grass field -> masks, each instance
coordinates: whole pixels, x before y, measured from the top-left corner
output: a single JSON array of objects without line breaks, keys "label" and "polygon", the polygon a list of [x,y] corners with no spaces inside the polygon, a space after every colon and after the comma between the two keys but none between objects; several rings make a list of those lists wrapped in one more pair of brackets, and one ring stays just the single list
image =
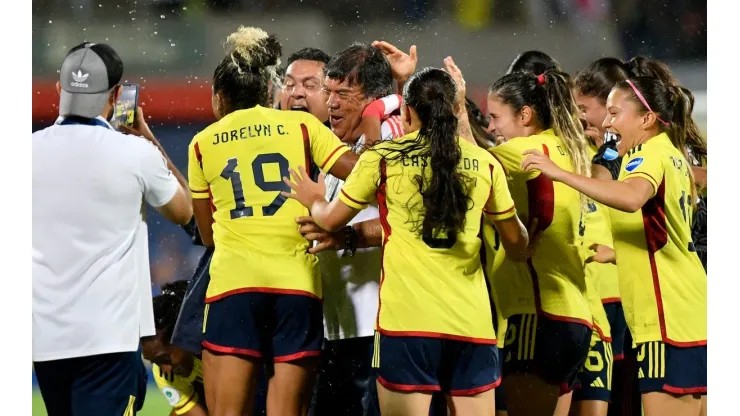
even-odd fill
[{"label": "grass field", "polygon": [[[162,393],[153,386],[150,386],[147,392],[144,406],[141,412],[137,413],[137,416],[169,416],[171,408]],[[46,416],[47,414],[42,397],[38,389],[33,389],[32,416]]]}]

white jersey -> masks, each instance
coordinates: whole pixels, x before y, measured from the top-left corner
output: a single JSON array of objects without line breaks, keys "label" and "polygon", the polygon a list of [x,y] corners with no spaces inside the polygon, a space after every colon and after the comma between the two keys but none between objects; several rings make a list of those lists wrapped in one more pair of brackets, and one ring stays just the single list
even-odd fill
[{"label": "white jersey", "polygon": [[59,123],[32,134],[32,225],[32,333],[32,361],[45,361],[117,352],[137,351],[140,336],[153,334],[153,323],[146,228],[142,205],[143,200],[156,207],[166,204],[172,199],[179,185],[159,150],[145,139],[116,132],[103,118],[94,119],[94,125]]},{"label": "white jersey", "polygon": [[[318,254],[322,277],[325,335],[327,339],[334,340],[369,336],[373,336],[375,320],[378,307],[379,284],[381,272],[381,251],[379,247],[357,249],[354,257],[342,257],[343,251],[325,251]],[[381,135],[383,141],[403,136],[403,129],[399,116],[392,116],[384,121],[381,126]],[[330,201],[336,198],[343,184],[342,180],[327,174],[325,178],[326,190],[326,199]],[[348,225],[379,218],[379,214],[376,200],[369,206],[360,212]],[[354,153],[359,153],[365,142],[363,135],[353,147]]]}]

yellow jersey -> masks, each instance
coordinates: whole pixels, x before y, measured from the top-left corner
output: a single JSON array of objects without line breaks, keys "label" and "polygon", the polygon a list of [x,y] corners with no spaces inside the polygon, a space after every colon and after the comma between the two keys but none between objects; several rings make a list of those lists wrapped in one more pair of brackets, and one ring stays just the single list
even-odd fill
[{"label": "yellow jersey", "polygon": [[518,314],[539,314],[555,320],[567,321],[592,326],[592,315],[588,300],[581,246],[578,235],[582,208],[579,193],[566,185],[551,180],[537,171],[522,171],[521,166],[524,150],[533,149],[538,150],[549,156],[559,167],[572,172],[573,168],[562,141],[549,129],[537,135],[512,139],[501,145],[491,148],[490,152],[500,161],[505,170],[509,187],[520,217],[528,227],[534,217],[538,219],[536,243],[533,256],[525,262],[515,262],[507,258],[503,246],[498,250],[488,274],[491,279],[496,303],[505,318]]},{"label": "yellow jersey", "polygon": [[193,199],[211,199],[214,220],[213,229],[215,250],[210,267],[211,280],[207,290],[206,302],[211,302],[232,294],[253,291],[303,295],[322,298],[317,256],[307,253],[310,244],[299,234],[295,218],[310,214],[299,202],[281,196],[280,191],[291,192],[290,188],[282,181],[282,177],[289,177],[289,168],[305,167],[308,172],[313,164],[326,173],[348,149],[326,126],[311,114],[302,112],[288,112],[258,106],[253,108],[233,112],[212,124],[194,137],[189,147],[188,177]]},{"label": "yellow jersey", "polygon": [[620,225],[613,230],[619,275],[620,291],[626,320],[635,344],[660,341],[679,347],[706,345],[707,335],[707,275],[695,251],[691,235],[690,222],[692,217],[691,186],[689,174],[690,165],[679,150],[674,147],[667,135],[663,133],[630,150],[623,159],[619,180],[623,181],[633,178],[641,178],[650,182],[654,189],[653,197],[636,213],[627,213],[614,210],[612,216]]},{"label": "yellow jersey", "polygon": [[498,252],[501,247],[500,237],[491,221],[485,218],[482,225],[482,232],[483,244],[481,250],[481,261],[491,297],[492,307],[495,313],[494,319],[495,319],[496,336],[499,348],[504,348],[505,336],[508,324],[508,320],[503,315],[500,307],[497,306],[497,300],[496,293],[491,286],[492,280],[488,274],[493,269],[493,265]]},{"label": "yellow jersey", "polygon": [[588,248],[594,244],[602,244],[614,248],[608,217],[608,208],[589,199],[587,211],[584,215],[584,219],[579,233],[583,240],[582,245],[582,254],[584,262],[587,288],[587,294],[593,317],[593,321],[595,329],[602,341],[611,342],[610,326],[606,312],[603,305],[605,291],[604,287],[610,288],[617,287],[616,300],[609,301],[619,301],[618,292],[618,281],[617,266],[613,264],[605,264],[594,262],[586,264],[585,259],[594,253]]},{"label": "yellow jersey", "polygon": [[165,372],[156,364],[152,364],[152,371],[156,384],[174,410],[175,414],[182,415],[187,413],[199,403],[206,408],[205,399],[203,395],[203,380],[202,363],[200,359],[195,356],[193,369],[191,373],[188,377],[181,376],[171,372]]},{"label": "yellow jersey", "polygon": [[457,138],[463,155],[458,168],[472,181],[468,191],[470,208],[466,214],[464,227],[457,235],[444,238],[423,238],[418,231],[423,213],[422,199],[415,179],[417,175],[431,176],[427,158],[419,156],[413,151],[402,159],[394,150],[415,139],[418,132],[412,132],[394,142],[383,142],[364,152],[341,190],[340,201],[355,209],[363,209],[377,197],[383,234],[381,276],[378,314],[376,320],[376,331],[387,336],[414,336],[440,338],[487,344],[496,344],[489,297],[480,259],[481,240],[480,236],[483,213],[493,220],[511,218],[515,213],[514,205],[507,188],[502,168],[490,154],[465,140]]}]

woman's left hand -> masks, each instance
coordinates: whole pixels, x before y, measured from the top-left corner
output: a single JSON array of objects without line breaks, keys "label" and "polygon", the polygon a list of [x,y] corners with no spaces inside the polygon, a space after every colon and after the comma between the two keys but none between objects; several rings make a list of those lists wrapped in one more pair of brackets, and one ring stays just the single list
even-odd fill
[{"label": "woman's left hand", "polygon": [[526,156],[521,165],[522,170],[529,171],[537,170],[549,178],[556,181],[560,181],[564,174],[568,173],[556,165],[549,157],[538,151],[533,149],[529,149],[521,153]]},{"label": "woman's left hand", "polygon": [[289,192],[281,191],[281,195],[296,200],[310,210],[314,202],[318,200],[324,200],[326,190],[324,180],[325,175],[321,173],[318,178],[318,182],[314,182],[310,177],[303,166],[299,166],[299,173],[291,168],[289,171],[293,181],[286,177],[283,177],[283,182],[289,186],[295,193]]}]

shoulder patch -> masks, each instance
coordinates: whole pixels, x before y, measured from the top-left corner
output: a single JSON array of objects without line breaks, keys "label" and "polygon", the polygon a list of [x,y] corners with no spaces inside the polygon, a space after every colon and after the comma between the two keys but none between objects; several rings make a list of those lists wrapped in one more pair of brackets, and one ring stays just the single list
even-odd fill
[{"label": "shoulder patch", "polygon": [[638,157],[629,161],[624,169],[628,172],[632,172],[633,171],[643,163],[644,159],[642,157]]},{"label": "shoulder patch", "polygon": [[175,406],[180,400],[180,393],[175,389],[168,387],[163,387],[162,391],[168,402],[171,406]]}]

